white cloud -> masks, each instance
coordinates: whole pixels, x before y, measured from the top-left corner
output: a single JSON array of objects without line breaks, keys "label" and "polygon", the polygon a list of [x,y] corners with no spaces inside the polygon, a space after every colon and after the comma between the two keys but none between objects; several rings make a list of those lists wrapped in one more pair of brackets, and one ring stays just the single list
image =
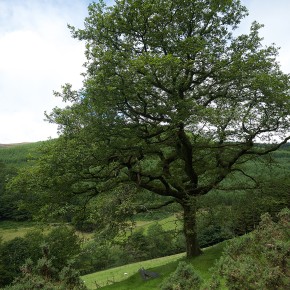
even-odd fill
[{"label": "white cloud", "polygon": [[70,23],[79,27],[86,15],[87,7],[83,0],[75,1],[60,1],[54,0],[40,1],[34,0],[12,1],[0,0],[0,103],[0,143],[8,143],[43,140],[50,136],[56,138],[56,126],[43,122],[44,116],[44,111],[50,111],[55,106],[61,105],[61,101],[53,96],[53,90],[59,90],[62,85],[67,82],[72,83],[75,88],[80,88],[82,81],[80,74],[83,70],[82,65],[85,61],[84,54],[84,45],[77,40],[72,38],[66,24]]},{"label": "white cloud", "polygon": [[42,121],[44,118],[42,111],[38,113],[34,111],[25,110],[25,111],[18,110],[14,112],[5,113],[1,113],[0,118],[1,130],[0,128],[1,140],[1,144],[16,143],[25,142],[27,141],[32,142],[42,140],[47,140],[49,137],[54,136],[58,126]]}]

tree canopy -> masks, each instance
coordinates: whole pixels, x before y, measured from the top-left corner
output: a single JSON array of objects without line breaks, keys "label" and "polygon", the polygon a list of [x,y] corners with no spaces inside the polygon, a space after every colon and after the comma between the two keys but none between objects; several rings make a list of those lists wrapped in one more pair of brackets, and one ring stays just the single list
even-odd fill
[{"label": "tree canopy", "polygon": [[[60,137],[46,158],[43,173],[55,179],[46,185],[55,193],[82,195],[89,200],[94,197],[103,197],[108,194],[119,197],[110,210],[124,214],[128,211],[133,214],[146,208],[158,208],[176,202],[182,206],[188,257],[200,254],[200,249],[196,239],[196,199],[214,189],[226,187],[226,180],[234,176],[243,177],[243,182],[237,183],[236,187],[256,186],[255,181],[242,165],[246,162],[274,151],[289,140],[289,96],[290,76],[282,72],[276,59],[279,50],[273,45],[264,47],[258,30],[263,26],[254,21],[248,34],[236,35],[236,29],[248,10],[237,0],[192,0],[117,0],[114,6],[106,6],[103,1],[90,4],[83,29],[70,28],[74,37],[86,43],[86,58],[83,88],[75,92],[69,84],[65,85],[62,92],[55,94],[70,104],[64,109],[56,108],[47,116],[50,121],[59,125]],[[139,191],[149,195],[146,201],[137,199]],[[161,197],[155,202],[151,200],[152,193]],[[256,145],[267,142],[267,146]]]}]

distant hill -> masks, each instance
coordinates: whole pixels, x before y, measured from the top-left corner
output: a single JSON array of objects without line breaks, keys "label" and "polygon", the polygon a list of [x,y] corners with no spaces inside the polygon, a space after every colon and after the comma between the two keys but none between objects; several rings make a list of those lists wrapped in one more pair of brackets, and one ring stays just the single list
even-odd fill
[{"label": "distant hill", "polygon": [[[0,162],[16,167],[21,167],[26,164],[28,160],[34,159],[34,157],[39,154],[38,150],[41,145],[50,141],[40,141],[38,142],[27,142],[7,144],[0,144]],[[290,143],[282,145],[280,149],[273,153],[272,156],[276,158],[281,162],[289,166],[290,152]],[[261,144],[257,146],[266,146],[266,144]]]},{"label": "distant hill", "polygon": [[18,145],[22,146],[21,145],[29,144],[33,144],[33,142],[20,142],[22,143],[17,143],[5,144],[1,144],[0,142],[0,148],[2,147],[6,148],[9,147],[20,146]]},{"label": "distant hill", "polygon": [[9,165],[16,167],[21,167],[25,165],[29,159],[33,159],[33,156],[37,155],[38,153],[37,154],[38,149],[43,142],[36,142],[32,143],[26,142],[22,142],[24,143],[4,144],[0,144],[0,162]]}]

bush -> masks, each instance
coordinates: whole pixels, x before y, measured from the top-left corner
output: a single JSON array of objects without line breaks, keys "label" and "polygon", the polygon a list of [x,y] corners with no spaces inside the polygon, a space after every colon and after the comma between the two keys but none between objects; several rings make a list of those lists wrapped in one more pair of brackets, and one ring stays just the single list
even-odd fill
[{"label": "bush", "polygon": [[81,253],[77,257],[74,264],[76,268],[80,271],[81,275],[82,275],[102,270],[117,265],[118,257],[121,255],[122,251],[119,246],[113,245],[108,241],[99,239],[95,239],[84,244]]},{"label": "bush", "polygon": [[0,243],[0,287],[10,284],[10,283],[21,275],[21,267],[29,258],[34,265],[38,263],[40,267],[44,257],[53,264],[49,267],[57,269],[51,275],[57,276],[60,271],[69,264],[71,260],[80,252],[80,240],[71,228],[61,226],[54,229],[46,235],[39,231],[33,231],[27,234],[22,238],[18,237],[9,241]]},{"label": "bush", "polygon": [[5,290],[34,290],[38,289],[47,290],[88,290],[84,284],[80,279],[78,272],[69,266],[63,268],[60,272],[55,269],[52,265],[52,261],[46,257],[44,252],[44,255],[35,265],[31,259],[29,259],[26,262],[21,268],[22,276],[14,280],[13,284],[2,289]]},{"label": "bush", "polygon": [[201,284],[202,280],[198,274],[194,271],[193,267],[185,262],[179,262],[178,266],[174,272],[162,283],[161,288],[163,290],[189,290],[193,289],[196,290],[200,289]]},{"label": "bush", "polygon": [[26,260],[32,255],[34,255],[35,249],[32,248],[28,240],[24,238],[18,237],[10,241],[3,242],[0,247],[0,286],[6,285],[12,282],[14,278],[20,274],[20,268]]},{"label": "bush", "polygon": [[121,258],[125,263],[130,263],[144,260],[149,259],[149,253],[148,249],[149,245],[149,242],[147,238],[144,233],[144,229],[139,229],[141,230],[133,231],[132,233],[128,238],[122,245],[123,250],[123,254]]},{"label": "bush", "polygon": [[290,231],[290,211],[287,208],[279,213],[278,218],[278,222],[273,221],[269,214],[262,215],[260,224],[256,230],[249,234],[230,242],[218,264],[216,270],[221,280],[224,279],[227,287],[234,290],[243,289],[286,289],[290,284],[290,273],[289,269],[290,259],[290,243],[289,239]]}]

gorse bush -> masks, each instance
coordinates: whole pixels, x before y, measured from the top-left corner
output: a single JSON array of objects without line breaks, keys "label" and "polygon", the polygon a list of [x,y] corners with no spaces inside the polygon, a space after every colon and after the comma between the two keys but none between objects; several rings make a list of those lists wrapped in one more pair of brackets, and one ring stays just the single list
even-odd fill
[{"label": "gorse bush", "polygon": [[[260,289],[287,289],[290,284],[290,273],[289,269],[290,261],[290,213],[289,209],[284,209],[279,213],[277,222],[273,221],[269,214],[262,215],[260,224],[256,230],[249,234],[231,241],[227,247],[222,257],[216,267],[216,273],[222,281],[223,279],[227,287],[232,290],[245,289],[253,290]],[[219,279],[215,277],[213,280]]]},{"label": "gorse bush", "polygon": [[21,268],[21,276],[15,279],[12,285],[8,286],[2,289],[9,290],[34,290],[38,289],[47,290],[85,290],[87,289],[83,282],[80,278],[78,272],[69,266],[64,267],[60,272],[51,265],[53,265],[52,260],[47,258],[44,251],[44,255],[35,265],[31,259],[26,260],[25,264]]},{"label": "gorse bush", "polygon": [[40,249],[34,248],[30,244],[28,239],[18,237],[10,241],[1,243],[0,248],[0,286],[6,285],[12,282],[15,277],[19,276],[20,272],[20,268],[22,264],[24,264],[25,260],[32,256],[36,256],[38,259],[39,255],[35,255],[36,250],[40,252]]}]

